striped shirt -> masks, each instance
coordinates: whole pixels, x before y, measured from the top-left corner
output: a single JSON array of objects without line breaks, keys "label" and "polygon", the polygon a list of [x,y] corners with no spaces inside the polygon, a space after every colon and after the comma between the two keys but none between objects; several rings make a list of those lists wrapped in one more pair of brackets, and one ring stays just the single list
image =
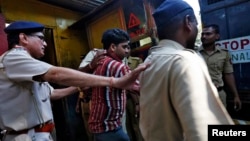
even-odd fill
[{"label": "striped shirt", "polygon": [[[110,131],[115,129],[120,126],[121,126],[121,119],[125,109],[126,101],[126,90],[109,87],[93,87],[92,92],[92,98],[90,114],[89,121],[89,127],[91,132],[94,133],[100,133]],[[103,60],[103,64],[97,67],[94,73],[96,75],[119,77],[120,77],[130,72],[130,71],[129,67],[125,65],[122,61],[118,61],[108,56]],[[136,85],[138,85],[139,84],[137,80]]]}]

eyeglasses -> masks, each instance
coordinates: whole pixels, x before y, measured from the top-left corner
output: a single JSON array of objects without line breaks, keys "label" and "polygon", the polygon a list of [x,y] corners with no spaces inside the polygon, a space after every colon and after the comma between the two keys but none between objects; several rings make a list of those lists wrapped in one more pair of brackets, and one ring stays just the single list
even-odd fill
[{"label": "eyeglasses", "polygon": [[45,37],[41,35],[28,35],[30,36],[37,37],[42,41],[44,42],[45,41]]}]

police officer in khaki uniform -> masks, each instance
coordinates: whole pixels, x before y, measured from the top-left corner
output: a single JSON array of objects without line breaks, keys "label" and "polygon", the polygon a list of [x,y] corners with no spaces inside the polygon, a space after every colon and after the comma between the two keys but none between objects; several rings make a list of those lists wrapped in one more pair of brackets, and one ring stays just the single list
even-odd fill
[{"label": "police officer in khaki uniform", "polygon": [[230,56],[228,50],[222,49],[218,47],[215,47],[215,42],[220,39],[219,29],[218,25],[212,24],[210,25],[204,26],[201,36],[202,46],[199,50],[200,54],[202,55],[204,59],[207,64],[210,76],[219,93],[219,95],[224,105],[226,106],[226,94],[223,88],[224,84],[223,80],[223,76],[226,83],[227,83],[234,97],[234,106],[235,110],[240,110],[241,108],[241,102],[236,88],[234,76],[233,72],[233,68]]},{"label": "police officer in khaki uniform", "polygon": [[[9,46],[9,50],[0,56],[0,129],[7,130],[6,135],[3,141],[28,141],[32,140],[35,141],[42,140],[51,141],[53,140],[50,134],[54,128],[53,117],[51,106],[50,99],[57,99],[78,92],[77,87],[109,86],[126,89],[130,89],[132,84],[137,78],[141,71],[145,69],[148,65],[141,65],[131,73],[126,76],[118,78],[113,78],[91,75],[67,68],[53,66],[39,60],[38,59],[44,56],[44,50],[47,45],[43,33],[44,26],[38,23],[29,21],[17,21],[10,24],[4,31],[6,32]],[[53,89],[48,82],[56,83],[61,85],[72,86],[78,86],[76,87],[70,87],[63,89]]]},{"label": "police officer in khaki uniform", "polygon": [[152,62],[151,66],[141,74],[140,79],[140,126],[141,132],[145,141],[208,141],[208,125],[221,124],[233,124],[232,120],[218,97],[218,93],[210,78],[207,67],[202,58],[193,51],[196,37],[198,32],[197,25],[197,21],[193,9],[189,4],[182,0],[165,0],[159,7],[155,9],[153,15],[157,28],[157,32],[159,39],[158,45],[150,48],[149,53],[144,62]]}]

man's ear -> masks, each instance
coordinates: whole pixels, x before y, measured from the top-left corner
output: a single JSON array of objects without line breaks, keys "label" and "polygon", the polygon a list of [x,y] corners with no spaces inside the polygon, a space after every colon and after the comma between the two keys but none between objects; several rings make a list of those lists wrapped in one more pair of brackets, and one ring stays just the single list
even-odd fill
[{"label": "man's ear", "polygon": [[217,42],[220,38],[220,34],[217,33],[216,36],[216,40]]},{"label": "man's ear", "polygon": [[116,45],[112,43],[110,46],[111,51],[114,52],[116,48]]},{"label": "man's ear", "polygon": [[23,34],[25,33],[21,33],[20,32],[19,37],[20,42],[27,43],[27,35]]},{"label": "man's ear", "polygon": [[185,29],[189,30],[190,32],[192,29],[192,21],[190,15],[186,15],[185,18],[184,23]]}]

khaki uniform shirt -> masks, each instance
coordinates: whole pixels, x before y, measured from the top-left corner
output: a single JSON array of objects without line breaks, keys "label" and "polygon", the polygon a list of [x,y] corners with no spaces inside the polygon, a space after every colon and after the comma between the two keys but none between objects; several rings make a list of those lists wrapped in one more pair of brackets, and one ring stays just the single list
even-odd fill
[{"label": "khaki uniform shirt", "polygon": [[21,48],[14,48],[8,52],[4,54],[0,57],[0,120],[0,128],[8,130],[15,130],[17,131],[30,128],[48,121],[53,119],[50,100],[50,95],[53,89],[47,82],[38,82],[33,80],[33,77],[39,75],[46,73],[52,66],[44,62],[35,59],[30,56],[25,49]]},{"label": "khaki uniform shirt", "polygon": [[203,47],[202,46],[199,50],[200,54],[202,55],[204,59],[207,64],[207,65],[209,72],[209,73],[214,84],[219,87],[224,86],[223,79],[222,80],[223,73],[233,73],[233,68],[229,52],[228,51],[224,49],[220,49],[219,47],[215,48],[215,51],[211,55],[207,54]]},{"label": "khaki uniform shirt", "polygon": [[135,57],[129,56],[127,60],[128,60],[127,66],[128,65],[129,66],[131,70],[135,69],[137,66],[143,62],[141,58],[137,57]]},{"label": "khaki uniform shirt", "polygon": [[208,137],[208,125],[215,124],[233,124],[232,120],[218,97],[218,93],[210,78],[205,62],[194,51],[188,50],[176,42],[169,40],[161,40],[158,46],[154,47],[150,50],[149,55],[144,62],[151,62],[151,66],[141,73],[140,80],[141,92],[140,101],[140,128],[145,141],[207,141]]}]

